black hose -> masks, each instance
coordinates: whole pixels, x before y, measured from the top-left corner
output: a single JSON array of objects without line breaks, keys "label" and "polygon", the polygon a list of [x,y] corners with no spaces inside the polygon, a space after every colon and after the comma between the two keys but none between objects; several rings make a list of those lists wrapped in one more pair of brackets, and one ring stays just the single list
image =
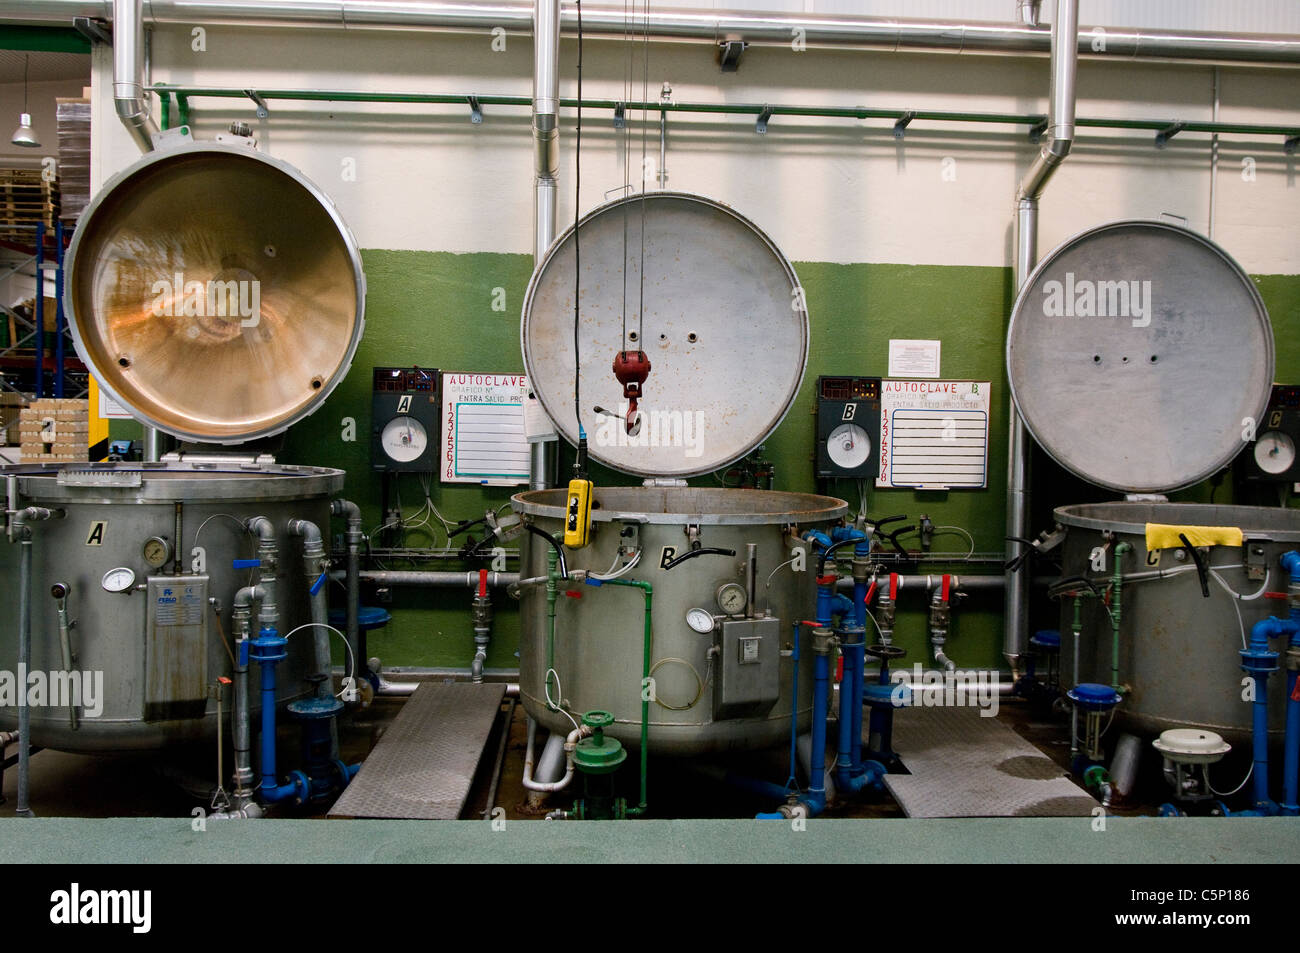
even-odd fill
[{"label": "black hose", "polygon": [[867,541],[866,539],[848,538],[834,543],[823,551],[819,558],[817,574],[817,578],[823,577],[825,566],[829,556],[837,550],[845,546],[852,544],[859,544]]},{"label": "black hose", "polygon": [[736,556],[735,550],[712,547],[701,547],[693,549],[663,565],[661,568],[668,571],[688,560],[703,555],[718,555],[732,557]]},{"label": "black hose", "polygon": [[530,523],[523,524],[527,530],[545,540],[556,552],[561,579],[568,580],[569,576],[567,567],[567,563],[562,546],[552,535]]}]

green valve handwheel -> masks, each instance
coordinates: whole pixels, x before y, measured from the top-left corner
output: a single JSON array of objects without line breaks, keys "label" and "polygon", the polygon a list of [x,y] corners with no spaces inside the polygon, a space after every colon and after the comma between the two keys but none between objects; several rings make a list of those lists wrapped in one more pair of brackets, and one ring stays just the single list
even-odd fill
[{"label": "green valve handwheel", "polygon": [[579,740],[574,753],[574,763],[577,768],[587,774],[606,774],[611,773],[626,760],[627,754],[621,743],[616,739],[604,736],[603,729],[614,723],[614,717],[610,712],[596,710],[583,714],[583,724],[593,729],[593,735]]}]

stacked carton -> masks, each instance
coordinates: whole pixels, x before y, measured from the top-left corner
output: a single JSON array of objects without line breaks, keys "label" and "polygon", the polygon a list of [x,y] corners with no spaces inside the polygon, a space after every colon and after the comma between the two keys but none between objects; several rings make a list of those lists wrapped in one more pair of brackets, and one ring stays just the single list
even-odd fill
[{"label": "stacked carton", "polygon": [[88,460],[89,414],[87,399],[42,399],[21,410],[19,423],[21,458],[22,462],[71,462]]},{"label": "stacked carton", "polygon": [[67,227],[74,226],[89,200],[90,184],[90,99],[57,98],[56,113],[59,153],[60,217]]},{"label": "stacked carton", "polygon": [[26,399],[20,394],[8,391],[0,391],[0,444],[7,445],[16,445],[20,443],[20,410],[28,405]]}]

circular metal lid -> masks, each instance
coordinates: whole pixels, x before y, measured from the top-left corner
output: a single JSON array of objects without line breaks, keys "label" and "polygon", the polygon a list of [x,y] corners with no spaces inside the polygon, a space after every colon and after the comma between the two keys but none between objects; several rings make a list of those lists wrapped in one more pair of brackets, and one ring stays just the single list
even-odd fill
[{"label": "circular metal lid", "polygon": [[[736,212],[707,198],[683,193],[655,193],[615,201],[590,212],[577,226],[582,277],[579,335],[581,412],[591,458],[618,470],[642,476],[686,477],[713,471],[748,454],[776,428],[796,397],[807,360],[809,321],[794,269],[767,236]],[[552,245],[531,279],[524,306],[521,332],[523,355],[531,388],[566,440],[578,443],[574,403],[574,327],[575,235],[572,226]],[[618,351],[643,349],[652,365],[640,400],[641,431],[629,437],[624,421],[624,391],[611,369]],[[644,209],[644,275],[641,269]]]},{"label": "circular metal lid", "polygon": [[1258,422],[1267,407],[1274,370],[1273,336],[1266,309],[1250,278],[1220,247],[1190,230],[1155,221],[1122,221],[1093,228],[1065,242],[1045,258],[1030,276],[1015,304],[1008,333],[1007,366],[1014,401],[1030,433],[1057,462],[1086,481],[1121,492],[1164,492],[1200,482],[1228,464],[1245,445],[1252,421]]},{"label": "circular metal lid", "polygon": [[241,144],[190,143],[152,152],[108,181],[81,217],[69,253],[65,306],[78,353],[103,388],[144,422],[184,440],[228,444],[276,434],[317,408],[347,372],[363,329],[365,285],[356,243],[329,199],[292,167]]}]

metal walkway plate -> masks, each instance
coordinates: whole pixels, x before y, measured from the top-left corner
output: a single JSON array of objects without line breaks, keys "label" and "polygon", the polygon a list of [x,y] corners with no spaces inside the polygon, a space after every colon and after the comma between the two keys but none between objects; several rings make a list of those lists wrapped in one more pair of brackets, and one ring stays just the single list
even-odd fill
[{"label": "metal walkway plate", "polygon": [[504,683],[424,683],[414,692],[363,763],[361,769],[329,812],[330,817],[429,819],[457,819],[465,805],[481,757],[501,707],[505,692]]},{"label": "metal walkway plate", "polygon": [[894,747],[910,774],[890,774],[885,777],[886,786],[909,818],[957,817],[1088,816],[1098,803],[1070,780],[1063,769],[995,717],[981,717],[977,707],[910,707],[895,712]]}]

